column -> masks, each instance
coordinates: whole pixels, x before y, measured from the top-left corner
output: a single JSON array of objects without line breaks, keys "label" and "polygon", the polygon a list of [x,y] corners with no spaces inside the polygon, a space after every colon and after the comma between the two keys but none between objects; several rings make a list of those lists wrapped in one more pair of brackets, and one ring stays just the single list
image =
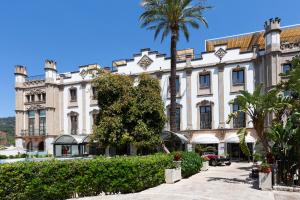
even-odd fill
[{"label": "column", "polygon": [[86,105],[87,107],[86,100],[86,83],[84,82],[82,82],[81,88],[82,88],[81,92],[82,90],[82,116],[80,116],[82,120],[82,134],[86,134]]},{"label": "column", "polygon": [[224,66],[223,64],[219,66],[218,67],[218,95],[219,113],[219,124],[218,128],[225,128],[224,115]]}]

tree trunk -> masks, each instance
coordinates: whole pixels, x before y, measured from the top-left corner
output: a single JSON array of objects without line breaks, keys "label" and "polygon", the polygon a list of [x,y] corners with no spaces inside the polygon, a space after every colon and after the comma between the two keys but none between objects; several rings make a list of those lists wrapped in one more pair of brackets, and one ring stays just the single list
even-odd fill
[{"label": "tree trunk", "polygon": [[172,31],[171,42],[171,69],[170,84],[169,82],[170,88],[170,102],[171,100],[170,107],[170,130],[174,132],[178,131],[177,130],[176,125],[176,56],[177,52],[176,48],[177,44],[177,35],[178,35],[177,31]]}]

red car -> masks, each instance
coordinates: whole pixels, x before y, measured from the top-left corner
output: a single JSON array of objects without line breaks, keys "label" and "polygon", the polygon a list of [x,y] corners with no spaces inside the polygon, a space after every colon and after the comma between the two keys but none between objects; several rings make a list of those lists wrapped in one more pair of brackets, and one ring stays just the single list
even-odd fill
[{"label": "red car", "polygon": [[211,152],[204,152],[202,156],[203,157],[205,157],[209,159],[209,165],[214,166],[220,165],[224,164],[230,166],[228,165],[232,165],[231,164],[230,158],[223,156],[216,155],[215,153]]}]

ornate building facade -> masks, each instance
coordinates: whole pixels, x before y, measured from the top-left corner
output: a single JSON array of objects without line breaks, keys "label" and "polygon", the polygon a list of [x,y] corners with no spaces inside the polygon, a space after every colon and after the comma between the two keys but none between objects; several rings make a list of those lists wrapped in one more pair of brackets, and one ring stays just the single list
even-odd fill
[{"label": "ornate building facade", "polygon": [[[248,117],[242,114],[230,123],[226,123],[229,114],[239,108],[236,103],[231,104],[241,90],[253,91],[256,83],[263,83],[266,91],[281,80],[280,73],[290,69],[289,61],[300,52],[300,26],[280,27],[280,19],[276,18],[268,20],[265,24],[265,30],[233,36],[208,40],[205,41],[205,50],[200,56],[196,56],[193,49],[178,51],[177,66],[177,126],[178,132],[186,136],[193,145],[208,145],[215,146],[219,154],[227,153],[237,157],[241,156],[238,144],[237,130],[242,127],[246,127],[249,133],[246,141],[252,149],[257,141],[251,122]],[[91,83],[95,69],[100,67],[96,65],[83,66],[76,72],[57,74],[55,61],[45,61],[45,76],[40,79],[33,79],[27,78],[26,68],[16,65],[16,144],[27,149],[46,151],[58,156],[67,155],[79,155],[88,153],[85,145],[88,141],[87,135],[92,132],[93,117],[97,112],[97,103],[94,97],[94,90]],[[143,49],[130,59],[114,61],[113,66],[117,73],[135,76],[142,73],[147,73],[157,77],[160,81],[162,98],[165,104],[167,116],[170,102],[169,86],[170,70],[170,59],[165,55],[149,49]],[[169,129],[168,123],[165,129]]]}]

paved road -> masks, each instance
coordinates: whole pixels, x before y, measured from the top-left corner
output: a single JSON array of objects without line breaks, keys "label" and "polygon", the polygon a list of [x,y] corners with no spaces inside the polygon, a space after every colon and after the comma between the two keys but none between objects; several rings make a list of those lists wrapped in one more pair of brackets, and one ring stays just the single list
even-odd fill
[{"label": "paved road", "polygon": [[253,187],[253,183],[249,176],[251,164],[245,163],[234,163],[230,166],[216,167],[211,167],[208,171],[199,173],[187,179],[184,179],[174,184],[165,184],[137,193],[133,194],[119,195],[103,196],[83,198],[79,200],[300,200],[300,194],[298,193],[279,192],[267,191],[261,191]]}]

